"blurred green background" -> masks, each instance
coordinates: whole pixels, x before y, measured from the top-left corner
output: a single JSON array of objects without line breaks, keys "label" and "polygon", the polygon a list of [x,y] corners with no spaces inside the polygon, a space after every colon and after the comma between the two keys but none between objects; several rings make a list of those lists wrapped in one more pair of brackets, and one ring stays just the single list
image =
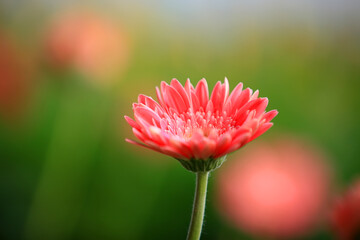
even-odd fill
[{"label": "blurred green background", "polygon": [[[72,3],[68,1],[49,1],[1,0],[0,5],[0,39],[3,62],[0,66],[0,93],[3,97],[0,124],[0,239],[185,239],[190,216],[195,179],[194,174],[186,171],[174,159],[127,144],[123,138],[134,138],[123,116],[132,116],[132,104],[140,93],[155,97],[155,86],[176,77],[183,84],[188,77],[195,83],[205,76],[211,89],[216,81],[228,78],[232,90],[239,81],[249,88],[260,90],[260,95],[270,98],[269,109],[278,109],[280,113],[274,120],[275,126],[261,138],[270,140],[279,134],[291,134],[309,139],[326,152],[333,167],[335,178],[334,189],[342,189],[359,175],[360,163],[359,89],[360,85],[360,4],[356,1],[326,0],[306,1],[190,1],[91,1]],[[72,67],[54,67],[49,63],[44,44],[49,27],[56,16],[73,9],[91,12],[107,18],[120,29],[125,40],[123,48],[127,52],[120,71],[112,75],[105,85],[101,77],[90,81],[91,77]],[[252,239],[223,220],[216,209],[215,172],[210,179],[205,226],[202,239]],[[300,239],[331,239],[327,226],[325,226]],[[15,86],[7,83],[7,72],[19,83]],[[9,57],[15,51],[17,60]]]}]

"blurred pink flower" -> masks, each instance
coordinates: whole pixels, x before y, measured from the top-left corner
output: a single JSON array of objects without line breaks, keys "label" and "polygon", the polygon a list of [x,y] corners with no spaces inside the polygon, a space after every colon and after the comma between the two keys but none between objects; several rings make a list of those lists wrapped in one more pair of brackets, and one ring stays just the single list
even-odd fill
[{"label": "blurred pink flower", "polygon": [[322,155],[309,146],[291,139],[285,139],[270,144],[262,143],[254,145],[242,155],[227,163],[218,174],[217,196],[219,200],[219,208],[222,214],[236,226],[254,235],[281,238],[294,237],[302,234],[315,225],[323,212],[329,191],[329,170],[324,164]]},{"label": "blurred pink flower", "polygon": [[0,32],[0,112],[3,117],[9,120],[14,120],[23,109],[26,103],[26,99],[28,95],[29,85],[28,81],[29,76],[29,72],[27,68],[24,60],[17,50],[12,40],[9,39],[4,33]]},{"label": "blurred pink flower", "polygon": [[125,36],[114,23],[99,15],[93,13],[92,12],[73,12],[62,15],[50,26],[48,34],[46,38],[46,45],[47,55],[49,59],[55,66],[62,67],[71,67],[95,79],[104,77],[117,71],[125,67],[128,56],[128,45]]},{"label": "blurred pink flower", "polygon": [[[160,89],[156,88],[159,104],[149,96],[139,95],[138,102],[133,104],[133,108],[135,120],[125,116],[128,123],[132,126],[134,135],[143,143],[137,142],[127,139],[128,142],[142,146],[176,158],[188,169],[194,171],[207,171],[215,166],[208,166],[212,161],[240,148],[265,132],[274,124],[269,122],[279,113],[275,110],[266,113],[265,110],[268,104],[268,98],[258,98],[258,91],[254,92],[248,88],[242,91],[242,83],[238,84],[229,96],[229,81],[225,78],[225,83],[217,82],[210,97],[206,80],[201,79],[195,89],[188,78],[184,87],[176,79],[172,80],[170,85],[162,81]],[[203,163],[202,169],[193,169],[192,160]]]},{"label": "blurred pink flower", "polygon": [[360,179],[350,188],[350,190],[342,196],[338,198],[334,204],[331,214],[331,221],[334,231],[338,234],[339,239],[343,240],[347,240],[358,239],[360,232]]}]

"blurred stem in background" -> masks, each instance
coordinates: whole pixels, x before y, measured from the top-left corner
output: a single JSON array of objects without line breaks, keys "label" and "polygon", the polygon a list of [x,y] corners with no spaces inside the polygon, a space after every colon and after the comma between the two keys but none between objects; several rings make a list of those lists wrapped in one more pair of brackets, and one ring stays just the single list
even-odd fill
[{"label": "blurred stem in background", "polygon": [[109,115],[110,105],[110,98],[101,92],[84,86],[83,82],[76,75],[72,75],[68,79],[64,79],[64,88],[61,94],[60,105],[43,170],[39,180],[38,186],[35,192],[32,205],[29,212],[25,233],[25,239],[69,239],[79,217],[87,183],[87,177],[91,169],[93,156],[97,149],[104,129],[103,128]]},{"label": "blurred stem in background", "polygon": [[194,200],[191,220],[188,233],[187,240],[196,240],[200,239],[201,232],[203,223],[204,214],[206,201],[206,197],[208,180],[209,172],[197,172],[196,175],[196,184]]}]

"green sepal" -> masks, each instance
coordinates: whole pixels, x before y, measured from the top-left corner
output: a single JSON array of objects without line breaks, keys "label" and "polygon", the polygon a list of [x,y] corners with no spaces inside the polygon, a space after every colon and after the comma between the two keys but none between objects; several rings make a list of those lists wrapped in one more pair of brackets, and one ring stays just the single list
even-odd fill
[{"label": "green sepal", "polygon": [[195,172],[207,172],[212,171],[220,167],[226,160],[226,154],[225,156],[218,158],[210,158],[206,160],[196,159],[185,160],[176,158],[181,164],[183,167],[190,171]]}]

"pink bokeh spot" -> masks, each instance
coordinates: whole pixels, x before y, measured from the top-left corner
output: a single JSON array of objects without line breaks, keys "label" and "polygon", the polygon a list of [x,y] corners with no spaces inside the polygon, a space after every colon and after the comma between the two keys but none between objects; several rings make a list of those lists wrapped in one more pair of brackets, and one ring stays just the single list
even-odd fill
[{"label": "pink bokeh spot", "polygon": [[231,223],[241,229],[256,235],[280,238],[297,236],[302,234],[311,228],[318,221],[328,197],[329,185],[329,171],[320,154],[303,144],[291,139],[286,139],[270,144],[256,144],[242,155],[228,162],[220,171],[218,178],[218,187],[217,191],[220,211]]},{"label": "pink bokeh spot", "polygon": [[125,67],[128,57],[128,46],[126,36],[112,20],[94,12],[84,11],[75,11],[65,12],[59,15],[50,26],[45,36],[45,45],[46,55],[50,63],[54,66],[61,69],[71,68],[85,74],[89,77],[104,81],[105,77]]},{"label": "pink bokeh spot", "polygon": [[338,239],[345,240],[358,239],[355,237],[359,237],[360,231],[360,179],[358,179],[351,187],[348,191],[341,196],[338,197],[333,205],[330,218],[333,229],[337,235]]},{"label": "pink bokeh spot", "polygon": [[19,120],[27,105],[27,101],[31,91],[30,81],[31,73],[26,58],[14,43],[14,41],[7,33],[0,31],[0,116],[10,122],[14,123]]},{"label": "pink bokeh spot", "polygon": [[126,120],[133,129],[134,134],[140,142],[127,139],[128,142],[145,147],[182,160],[201,160],[216,159],[238,149],[264,133],[273,125],[270,121],[278,114],[276,110],[265,112],[269,99],[257,97],[259,93],[248,88],[243,91],[243,83],[238,84],[229,95],[229,84],[227,78],[223,83],[217,82],[210,96],[206,79],[203,79],[194,87],[188,79],[183,87],[178,80],[173,79],[170,85],[162,81],[160,89],[156,87],[158,102],[145,95],[139,95],[138,102],[133,104],[134,119],[125,116]]}]

